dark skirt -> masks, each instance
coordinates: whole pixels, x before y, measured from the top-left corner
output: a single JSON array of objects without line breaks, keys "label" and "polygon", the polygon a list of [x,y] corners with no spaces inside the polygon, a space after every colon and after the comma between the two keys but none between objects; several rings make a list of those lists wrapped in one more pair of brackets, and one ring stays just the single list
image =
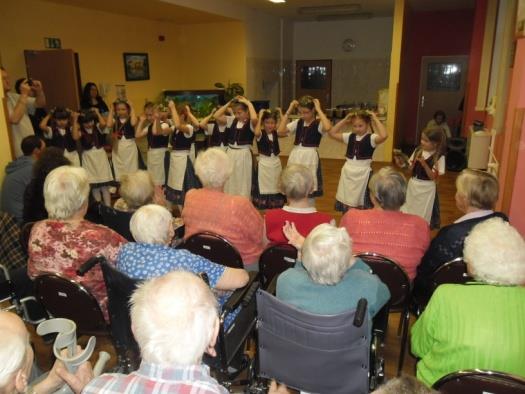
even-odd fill
[{"label": "dark skirt", "polygon": [[176,190],[166,185],[165,190],[165,195],[167,200],[175,204],[182,205],[184,204],[185,195],[189,190],[197,188],[203,188],[201,183],[195,174],[194,167],[188,155],[187,161],[183,184],[183,190]]},{"label": "dark skirt", "polygon": [[318,158],[317,179],[317,190],[310,194],[309,197],[312,198],[319,197],[323,195],[323,178],[322,174],[321,161],[319,157]]},{"label": "dark skirt", "polygon": [[435,230],[440,228],[440,211],[439,194],[436,186],[436,192],[432,210],[431,218],[430,223],[430,228],[431,230]]}]

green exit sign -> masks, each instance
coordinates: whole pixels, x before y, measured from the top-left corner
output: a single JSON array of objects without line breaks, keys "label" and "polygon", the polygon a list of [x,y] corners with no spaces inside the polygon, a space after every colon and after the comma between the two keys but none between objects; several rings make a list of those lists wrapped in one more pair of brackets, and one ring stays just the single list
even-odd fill
[{"label": "green exit sign", "polygon": [[61,47],[61,40],[58,38],[46,37],[44,38],[45,48],[51,48],[60,49]]}]

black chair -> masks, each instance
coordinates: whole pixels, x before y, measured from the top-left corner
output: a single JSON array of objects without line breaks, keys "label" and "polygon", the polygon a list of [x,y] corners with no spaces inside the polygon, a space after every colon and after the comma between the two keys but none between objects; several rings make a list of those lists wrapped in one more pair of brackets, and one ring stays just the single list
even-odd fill
[{"label": "black chair", "polygon": [[181,248],[186,249],[191,252],[218,264],[233,268],[244,268],[243,262],[240,254],[234,246],[227,240],[219,235],[207,232],[202,232],[191,236],[182,244]]},{"label": "black chair", "polygon": [[261,287],[266,289],[275,277],[289,268],[293,267],[297,258],[297,249],[291,245],[283,244],[270,246],[264,250],[259,259],[259,271],[261,279]]},{"label": "black chair", "polygon": [[398,335],[401,334],[401,346],[397,372],[398,377],[401,373],[405,355],[410,317],[409,304],[411,299],[410,296],[411,292],[410,279],[404,270],[395,262],[387,257],[374,253],[368,252],[354,256],[363,260],[371,269],[373,274],[377,275],[388,288],[390,292],[391,296],[387,305],[390,312],[400,312],[401,314]]},{"label": "black chair", "polygon": [[477,370],[468,370],[452,373],[438,380],[432,387],[444,394],[487,394],[491,393],[504,394],[512,394],[525,393],[525,378],[504,373],[475,369]]},{"label": "black chair", "polygon": [[298,309],[279,300],[268,292],[257,290],[259,376],[278,380],[295,389],[314,393],[368,393],[370,336],[369,321],[366,300],[361,298],[355,310],[337,315],[325,316],[312,314]]},{"label": "black chair", "polygon": [[134,242],[134,239],[131,233],[129,225],[133,212],[126,212],[114,209],[103,204],[99,204],[99,211],[102,218],[103,224],[110,228],[121,235],[129,241]]},{"label": "black chair", "polygon": [[35,223],[36,222],[28,222],[24,224],[23,224],[20,231],[20,234],[19,238],[22,249],[25,253],[27,256],[28,250],[28,245],[32,228]]},{"label": "black chair", "polygon": [[35,290],[37,299],[53,317],[70,319],[76,323],[78,332],[85,335],[107,335],[108,331],[108,327],[98,303],[94,296],[82,285],[74,281],[59,274],[43,274],[34,279]]}]

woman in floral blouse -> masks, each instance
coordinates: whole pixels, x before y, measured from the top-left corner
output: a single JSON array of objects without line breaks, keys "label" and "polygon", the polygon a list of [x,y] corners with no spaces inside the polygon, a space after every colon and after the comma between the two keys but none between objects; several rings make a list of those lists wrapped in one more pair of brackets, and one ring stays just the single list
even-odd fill
[{"label": "woman in floral blouse", "polygon": [[107,227],[92,223],[84,219],[87,210],[89,193],[89,186],[88,175],[84,169],[70,166],[64,166],[54,169],[47,177],[44,184],[45,207],[50,218],[34,224],[31,233],[28,248],[28,275],[32,278],[45,273],[59,273],[80,283],[97,299],[107,321],[107,294],[100,267],[96,267],[82,277],[77,276],[76,271],[87,259],[96,255],[104,255],[110,263],[114,264],[120,246],[127,242],[122,236]]}]

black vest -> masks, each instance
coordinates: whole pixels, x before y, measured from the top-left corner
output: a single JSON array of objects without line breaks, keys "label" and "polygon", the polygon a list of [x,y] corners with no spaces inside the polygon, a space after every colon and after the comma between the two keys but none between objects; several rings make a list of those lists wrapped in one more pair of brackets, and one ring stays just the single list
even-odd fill
[{"label": "black vest", "polygon": [[271,153],[278,157],[280,150],[277,132],[276,131],[272,131],[273,141],[270,140],[267,133],[263,130],[261,137],[258,142],[257,140],[258,153],[267,156],[271,156]]},{"label": "black vest", "polygon": [[126,139],[136,138],[135,137],[135,130],[131,123],[130,119],[128,119],[123,123],[120,122],[120,119],[117,118],[115,122],[114,128],[114,132],[117,134],[117,138],[120,140],[124,135]]},{"label": "black vest", "polygon": [[105,140],[105,135],[100,132],[99,126],[94,126],[93,130],[91,134],[87,133],[84,128],[80,127],[81,135],[81,145],[84,150],[89,150],[93,148],[100,148],[104,146]]},{"label": "black vest", "polygon": [[254,133],[251,129],[251,120],[247,120],[243,126],[243,127],[239,129],[236,127],[238,122],[237,119],[234,119],[231,126],[227,131],[228,135],[228,142],[231,146],[237,143],[237,145],[252,145],[254,137]]},{"label": "black vest", "polygon": [[168,145],[169,140],[169,136],[160,134],[158,135],[154,135],[152,131],[153,127],[153,124],[152,124],[148,126],[148,128],[147,139],[149,148],[166,148]]},{"label": "black vest", "polygon": [[[413,160],[416,160],[413,168],[412,175],[414,177],[421,180],[430,180],[423,166],[420,162],[415,159]],[[434,162],[434,155],[430,155],[425,161],[430,168],[432,169],[435,163]]]},{"label": "black vest", "polygon": [[303,120],[299,119],[297,126],[295,138],[294,145],[298,145],[300,144],[305,147],[319,147],[321,140],[322,134],[318,130],[320,121],[317,119],[312,122],[309,126],[305,126]]},{"label": "black vest", "polygon": [[212,147],[219,147],[222,145],[227,146],[228,144],[228,130],[224,130],[224,132],[220,132],[219,127],[217,123],[215,123],[213,127],[212,133],[209,137],[209,146]]},{"label": "black vest", "polygon": [[346,154],[346,158],[353,159],[362,160],[371,159],[375,149],[371,143],[371,138],[372,134],[368,133],[359,141],[357,139],[357,134],[351,133],[349,137]]},{"label": "black vest", "polygon": [[53,126],[52,131],[52,137],[50,141],[49,140],[49,145],[52,146],[67,150],[68,152],[76,151],[77,147],[76,142],[73,138],[71,134],[71,130],[68,126],[65,135],[61,135],[59,129]]},{"label": "black vest", "polygon": [[171,138],[171,144],[173,149],[176,150],[190,150],[191,146],[195,139],[195,134],[194,132],[190,138],[186,137],[183,132],[175,130],[172,135]]}]

